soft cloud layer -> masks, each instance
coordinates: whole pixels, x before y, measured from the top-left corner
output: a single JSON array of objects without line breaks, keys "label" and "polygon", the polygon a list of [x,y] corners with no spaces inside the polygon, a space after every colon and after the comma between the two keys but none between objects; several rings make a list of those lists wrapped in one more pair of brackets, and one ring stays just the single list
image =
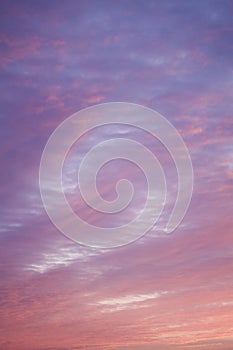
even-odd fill
[{"label": "soft cloud layer", "polygon": [[[233,199],[232,38],[232,21],[233,7],[231,1],[117,1],[86,1],[52,2],[6,1],[1,4],[0,26],[1,108],[0,116],[1,208],[0,216],[1,262],[1,326],[0,347],[7,350],[93,349],[98,350],[204,349],[223,350],[233,347],[233,287],[232,280],[233,262],[232,213]],[[113,250],[96,250],[73,243],[59,233],[46,216],[40,197],[38,185],[38,172],[41,154],[49,136],[59,123],[80,109],[98,103],[112,101],[127,101],[144,105],[156,110],[168,118],[181,133],[191,153],[195,178],[193,198],[187,214],[179,228],[171,235],[165,235],[163,231],[174,202],[177,189],[177,177],[174,164],[159,142],[140,131],[121,127],[105,128],[90,133],[71,149],[65,164],[64,185],[68,199],[76,212],[85,219],[100,226],[117,226],[133,218],[142,207],[146,197],[145,177],[132,165],[121,161],[104,167],[97,178],[100,194],[111,201],[115,195],[114,185],[119,178],[126,177],[134,182],[136,193],[133,202],[122,215],[106,216],[94,213],[83,203],[76,185],[76,170],[84,154],[95,144],[111,137],[129,137],[141,142],[157,155],[164,168],[168,184],[168,200],[158,225],[143,238],[131,245]]]}]

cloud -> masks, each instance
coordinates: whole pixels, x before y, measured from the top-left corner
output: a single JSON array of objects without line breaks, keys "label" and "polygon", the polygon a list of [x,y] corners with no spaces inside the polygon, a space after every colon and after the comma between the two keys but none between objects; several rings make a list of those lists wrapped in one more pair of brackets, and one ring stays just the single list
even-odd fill
[{"label": "cloud", "polygon": [[[88,2],[46,2],[4,2],[1,7],[0,65],[1,107],[0,119],[1,209],[0,217],[1,263],[1,347],[7,350],[80,349],[111,350],[180,349],[228,349],[232,344],[232,197],[233,193],[232,174],[232,60],[231,50],[232,30],[232,5],[230,1],[189,2],[185,1],[133,1],[103,2],[94,1]],[[157,154],[165,170],[169,188],[168,202],[157,227],[136,243],[114,250],[96,250],[73,243],[55,229],[43,209],[38,186],[38,171],[41,154],[48,138],[58,124],[71,114],[90,105],[110,101],[127,101],[145,105],[155,109],[169,119],[181,133],[191,153],[195,177],[194,191],[191,205],[180,227],[170,236],[162,233],[177,191],[177,178],[175,166],[159,142],[154,143],[150,136],[128,128],[106,128],[90,134],[72,149],[65,164],[66,175],[64,181],[68,199],[80,216],[102,226],[118,226],[135,216],[145,200],[146,192],[143,175],[133,167],[122,162],[102,169],[98,180],[99,192],[108,199],[114,198],[116,181],[123,176],[133,180],[137,191],[133,203],[122,216],[104,216],[95,214],[81,201],[76,184],[76,167],[91,146],[109,137],[131,137],[144,144]]]}]

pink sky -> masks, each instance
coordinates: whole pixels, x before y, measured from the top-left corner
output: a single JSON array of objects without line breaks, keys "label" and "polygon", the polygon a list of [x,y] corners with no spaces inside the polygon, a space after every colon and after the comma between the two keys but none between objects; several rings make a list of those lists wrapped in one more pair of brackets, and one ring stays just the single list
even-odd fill
[{"label": "pink sky", "polygon": [[[0,259],[1,263],[0,348],[6,350],[140,350],[196,349],[225,350],[233,348],[233,247],[232,213],[233,203],[233,179],[232,56],[233,2],[226,0],[184,1],[68,1],[59,1],[5,1],[1,3],[0,39],[1,95],[0,160],[1,164]],[[91,146],[110,137],[127,136],[143,143],[157,155],[163,165],[168,183],[168,201],[158,225],[135,243],[116,249],[95,249],[79,245],[66,238],[52,225],[43,207],[39,192],[38,175],[41,154],[51,132],[67,117],[83,108],[99,103],[117,101],[137,103],[154,109],[166,117],[180,132],[190,152],[195,178],[192,202],[182,224],[170,235],[165,235],[163,230],[175,199],[177,180],[174,164],[159,142],[137,130],[120,126],[103,128],[87,135],[78,146],[74,146],[65,164],[65,181],[67,197],[78,215],[101,226],[116,226],[125,222],[137,214],[146,195],[145,178],[130,164],[120,161],[102,169],[98,180],[100,192],[110,200],[114,195],[114,185],[119,178],[127,176],[134,182],[136,190],[134,201],[125,213],[111,217],[94,213],[82,202],[75,182],[76,170],[80,161]]]}]

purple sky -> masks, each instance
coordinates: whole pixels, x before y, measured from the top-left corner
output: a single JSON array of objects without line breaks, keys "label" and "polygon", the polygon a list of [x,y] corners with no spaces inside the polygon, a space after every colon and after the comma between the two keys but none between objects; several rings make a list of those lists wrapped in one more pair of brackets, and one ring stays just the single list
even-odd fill
[{"label": "purple sky", "polygon": [[[232,33],[233,27],[233,2],[229,0],[215,1],[67,1],[2,1],[0,19],[0,65],[1,69],[0,154],[1,169],[0,254],[1,268],[0,347],[5,350],[135,350],[202,349],[225,350],[233,347],[233,242],[232,219],[233,197],[233,73],[232,69],[233,55]],[[170,185],[168,206],[158,226],[134,244],[111,250],[93,249],[76,244],[65,237],[54,227],[45,213],[39,193],[38,174],[41,154],[51,132],[67,117],[83,108],[99,103],[118,101],[137,103],[154,109],[166,117],[179,130],[191,154],[195,178],[193,198],[189,209],[181,225],[172,235],[166,236],[163,232],[169,210],[175,198],[176,179],[174,166],[162,147],[148,136],[130,129],[126,131],[120,127],[103,129],[88,135],[81,143],[81,149],[74,146],[67,164],[67,196],[75,207],[76,212],[87,219],[92,215],[81,203],[77,189],[73,184],[76,165],[91,146],[103,140],[123,133],[143,143],[156,152],[165,168]],[[100,190],[110,199],[115,181],[125,175],[133,179],[139,192],[127,214],[110,219],[113,225],[120,224],[136,214],[145,195],[144,177],[122,161],[117,164],[117,175],[113,167],[103,169],[99,179]],[[90,219],[104,225],[109,225],[109,218],[99,215]]]}]

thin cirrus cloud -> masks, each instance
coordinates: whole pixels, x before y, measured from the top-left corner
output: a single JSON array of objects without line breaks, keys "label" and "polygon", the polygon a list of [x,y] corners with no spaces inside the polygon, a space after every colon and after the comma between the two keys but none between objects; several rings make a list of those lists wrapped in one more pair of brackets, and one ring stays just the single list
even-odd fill
[{"label": "thin cirrus cloud", "polygon": [[[20,2],[14,1],[1,4],[1,33],[0,37],[1,97],[0,127],[1,197],[0,227],[1,251],[1,326],[0,346],[6,350],[83,349],[141,350],[158,349],[229,349],[233,343],[232,255],[233,157],[232,132],[232,5],[230,1],[152,1],[147,3],[140,1],[99,2],[93,0],[89,2]],[[136,191],[134,201],[123,216],[105,217],[92,212],[83,204],[76,182],[76,170],[80,161],[91,146],[110,137],[131,137],[141,142],[156,153],[165,170],[168,186],[168,200],[157,226],[135,243],[115,250],[97,250],[76,244],[61,235],[52,225],[44,211],[38,188],[38,172],[41,154],[49,136],[57,125],[72,113],[94,104],[111,101],[124,101],[137,103],[153,108],[169,119],[183,136],[192,157],[195,179],[193,197],[190,207],[180,227],[171,236],[162,233],[177,193],[175,165],[161,145],[139,131],[120,127],[105,129],[91,133],[70,151],[65,164],[64,185],[68,199],[80,216],[100,226],[117,226],[134,217],[141,208],[146,195],[145,179],[133,166],[118,162],[102,169],[98,179],[99,192],[109,200],[115,197],[114,185],[118,178],[127,177],[133,181]]]}]

